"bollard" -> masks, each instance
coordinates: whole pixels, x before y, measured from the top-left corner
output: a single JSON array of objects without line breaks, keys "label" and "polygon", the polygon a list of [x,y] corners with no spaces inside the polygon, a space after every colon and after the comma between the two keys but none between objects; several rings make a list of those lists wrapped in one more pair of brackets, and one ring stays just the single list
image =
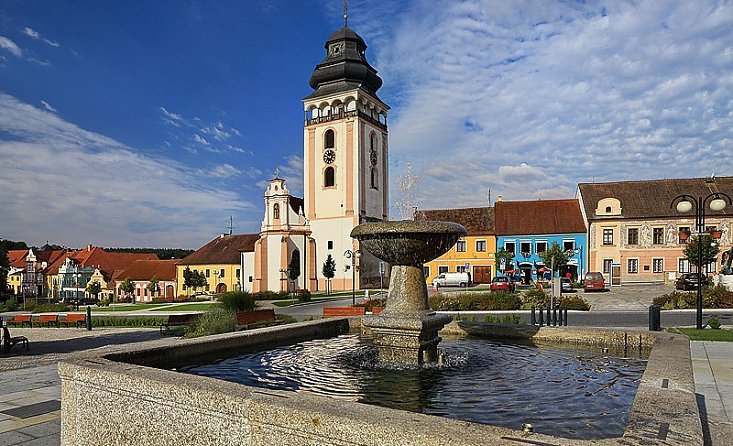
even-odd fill
[{"label": "bollard", "polygon": [[563,325],[566,326],[568,325],[568,309],[566,308],[564,308],[563,314],[564,312],[563,321]]},{"label": "bollard", "polygon": [[558,325],[557,312],[558,308],[556,305],[552,310],[552,322],[553,326],[557,326]]},{"label": "bollard", "polygon": [[543,326],[544,325],[543,314],[543,310],[541,306],[539,309],[539,326]]},{"label": "bollard", "polygon": [[535,307],[532,307],[531,310],[531,325],[536,325],[536,316]]},{"label": "bollard", "polygon": [[649,307],[649,331],[661,331],[661,323],[660,306],[655,304],[650,306]]},{"label": "bollard", "polygon": [[546,314],[547,326],[551,326],[551,308],[548,306]]},{"label": "bollard", "polygon": [[85,317],[86,329],[89,331],[93,330],[92,329],[91,311],[91,307],[87,305],[86,318]]}]

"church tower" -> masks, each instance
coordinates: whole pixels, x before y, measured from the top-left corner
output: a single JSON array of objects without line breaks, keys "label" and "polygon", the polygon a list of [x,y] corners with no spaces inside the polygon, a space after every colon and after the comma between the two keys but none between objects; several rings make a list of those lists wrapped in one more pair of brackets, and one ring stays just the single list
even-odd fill
[{"label": "church tower", "polygon": [[352,259],[344,254],[359,250],[358,243],[349,236],[352,228],[361,223],[386,220],[388,216],[388,175],[387,112],[390,108],[376,96],[382,82],[374,68],[370,66],[365,57],[366,45],[363,39],[345,25],[329,37],[325,44],[326,58],[316,66],[310,80],[313,93],[303,99],[305,115],[304,126],[304,179],[305,213],[315,244],[315,262],[318,279],[317,289],[325,290],[325,281],[320,271],[329,253],[337,263],[336,274],[331,284],[333,289],[352,289],[352,277],[356,280],[356,288],[379,282],[378,266],[375,259],[365,253],[353,263],[358,267],[351,271]]}]

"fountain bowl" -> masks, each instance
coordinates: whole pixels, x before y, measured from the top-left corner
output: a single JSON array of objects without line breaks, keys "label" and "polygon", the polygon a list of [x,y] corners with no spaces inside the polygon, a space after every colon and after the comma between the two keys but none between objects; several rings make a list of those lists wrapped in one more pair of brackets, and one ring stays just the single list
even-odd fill
[{"label": "fountain bowl", "polygon": [[376,257],[393,265],[419,266],[449,251],[459,238],[467,234],[466,228],[457,223],[441,221],[417,221],[403,220],[368,223],[362,224],[354,228],[351,233],[351,237],[356,238],[371,253]]}]

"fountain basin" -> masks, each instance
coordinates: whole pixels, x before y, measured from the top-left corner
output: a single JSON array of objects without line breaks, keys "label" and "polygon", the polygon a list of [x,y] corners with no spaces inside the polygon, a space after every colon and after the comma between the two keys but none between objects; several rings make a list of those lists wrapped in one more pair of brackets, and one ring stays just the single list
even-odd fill
[{"label": "fountain basin", "polygon": [[[62,389],[61,444],[136,444],[141,445],[180,444],[183,438],[186,444],[271,445],[401,445],[456,446],[501,445],[524,446],[531,444],[617,446],[642,443],[678,446],[702,446],[703,434],[696,402],[688,338],[679,335],[631,331],[517,327],[517,336],[602,346],[636,347],[639,342],[653,346],[648,363],[635,397],[623,437],[589,441],[568,439],[521,431],[521,423],[514,429],[465,422],[300,393],[262,389],[156,368],[180,365],[209,356],[233,355],[268,348],[275,344],[286,345],[308,339],[322,338],[360,329],[359,319],[329,319],[180,341],[171,346],[126,348],[94,358],[60,362],[59,367]],[[502,329],[506,335],[512,327]],[[461,331],[451,323],[452,330]]]}]

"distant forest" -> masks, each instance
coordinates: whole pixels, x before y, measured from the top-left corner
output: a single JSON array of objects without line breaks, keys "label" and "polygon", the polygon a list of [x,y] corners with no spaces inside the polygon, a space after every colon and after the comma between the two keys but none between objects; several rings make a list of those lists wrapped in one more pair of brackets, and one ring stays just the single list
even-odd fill
[{"label": "distant forest", "polygon": [[194,250],[173,248],[118,248],[103,248],[106,252],[129,253],[152,254],[156,254],[160,260],[171,259],[181,259],[194,252]]}]

